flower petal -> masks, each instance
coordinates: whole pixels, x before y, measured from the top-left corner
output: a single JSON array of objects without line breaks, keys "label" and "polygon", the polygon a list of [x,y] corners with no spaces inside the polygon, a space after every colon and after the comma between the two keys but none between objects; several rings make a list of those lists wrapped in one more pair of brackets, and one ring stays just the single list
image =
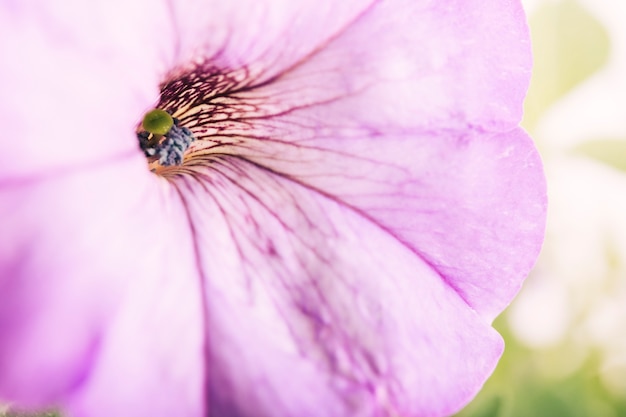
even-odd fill
[{"label": "flower petal", "polygon": [[466,301],[490,322],[510,301],[534,263],[543,239],[546,206],[545,181],[537,152],[527,135],[516,127],[520,120],[522,99],[528,84],[530,57],[527,28],[519,2],[483,1],[408,2],[397,0],[377,4],[315,56],[268,84],[229,95],[233,108],[252,109],[232,119],[207,125],[218,151],[239,155],[335,198],[363,214],[391,234],[437,271]]},{"label": "flower petal", "polygon": [[[79,168],[140,152],[134,130],[144,111],[152,106],[157,99],[159,82],[166,71],[168,48],[173,49],[168,41],[171,37],[171,25],[167,26],[167,9],[159,2],[117,0],[71,1],[42,0],[19,2],[4,2],[0,7],[0,54],[3,58],[0,74],[0,114],[3,130],[0,140],[0,179],[31,177]],[[159,40],[152,29],[158,25],[164,40]]]},{"label": "flower petal", "polygon": [[241,0],[237,1],[205,0],[181,0],[172,3],[173,22],[177,30],[176,61],[173,66],[187,66],[189,62],[200,60],[210,61],[212,65],[225,69],[248,68],[248,77],[254,78],[257,83],[264,82],[289,68],[323,46],[377,1],[373,0],[344,0],[340,2],[331,0],[303,0],[295,2],[288,0]]},{"label": "flower petal", "polygon": [[141,157],[87,170],[78,175],[50,177],[44,180],[0,188],[0,214],[2,234],[0,241],[0,290],[3,300],[0,305],[0,398],[4,401],[15,401],[22,406],[58,405],[69,408],[73,416],[123,415],[148,416],[181,412],[192,417],[201,415],[204,372],[202,350],[204,336],[198,275],[186,216],[172,189],[145,169],[145,159]]},{"label": "flower petal", "polygon": [[[346,3],[336,14],[311,2],[309,9],[281,2],[261,4],[249,10],[215,1],[215,14],[205,21],[189,14],[207,3],[185,3],[169,25],[163,24],[163,45],[131,28],[146,17],[137,3],[116,25],[128,28],[129,48],[118,52],[119,42],[104,43],[88,61],[82,55],[101,34],[116,36],[112,18],[118,4],[105,5],[89,20],[76,23],[86,5],[70,4],[57,10],[53,1],[38,14],[13,2],[0,17],[0,36],[17,40],[1,44],[0,52],[18,58],[23,47],[28,69],[24,77],[15,59],[2,70],[0,111],[9,129],[5,157],[0,162],[2,228],[0,288],[12,301],[0,308],[0,396],[33,404],[61,401],[76,415],[115,415],[202,414],[204,365],[209,360],[208,406],[222,414],[303,416],[399,414],[434,416],[454,412],[479,388],[500,354],[502,343],[488,323],[509,300],[536,256],[543,232],[545,186],[537,154],[525,134],[516,128],[529,71],[527,35],[518,2],[413,2],[397,0],[366,8],[367,2]],[[235,95],[236,99],[272,98],[256,108],[254,127],[243,132],[244,144],[235,151],[254,163],[231,157],[203,157],[193,177],[175,179],[184,201],[160,183],[151,183],[138,159],[128,168],[63,177],[84,162],[86,166],[139,154],[131,127],[150,102],[165,64],[180,64],[199,48],[219,66],[244,65],[258,82],[283,73],[275,83]],[[50,135],[60,113],[49,109],[68,104],[80,107],[78,121]],[[17,176],[44,174],[62,168],[56,177],[12,188]],[[284,71],[314,50],[321,38],[329,46],[292,71]],[[205,318],[197,294],[201,274],[209,315]],[[156,6],[155,17],[151,23],[165,23],[166,8]],[[202,323],[209,331],[208,352],[202,352]],[[27,81],[24,97],[7,79]],[[231,24],[241,25],[243,18],[252,28],[239,36]],[[172,54],[171,35],[183,26],[177,49]],[[102,127],[103,104],[115,109]],[[312,20],[302,37],[299,16]],[[321,15],[332,18],[327,26],[313,24]],[[56,84],[46,67],[61,68]],[[361,17],[343,33],[329,40],[362,12]],[[133,57],[144,40],[150,47]],[[270,28],[262,38],[254,27]],[[210,42],[202,35],[214,28]],[[100,248],[98,242],[121,242]]]},{"label": "flower petal", "polygon": [[215,415],[260,416],[371,416],[378,415],[437,416],[452,413],[472,397],[492,369],[503,348],[500,337],[429,266],[388,233],[343,204],[239,158],[222,156],[190,164],[187,175],[175,178],[193,220],[206,287],[209,338],[210,408]]},{"label": "flower petal", "polygon": [[[545,182],[538,154],[528,136],[520,130],[500,134],[472,132],[412,133],[373,135],[366,130],[344,131],[329,129],[328,136],[319,136],[314,126],[310,126],[311,138],[288,142],[274,141],[265,137],[245,140],[240,153],[250,160],[342,202],[380,226],[424,260],[475,309],[490,322],[511,300],[534,263],[543,239],[546,207]],[[309,120],[302,116],[300,125],[292,121],[300,129]],[[287,138],[287,133],[273,136]]]},{"label": "flower petal", "polygon": [[[219,52],[204,52],[214,66],[226,63],[225,69],[247,68],[254,74],[256,65],[265,68],[270,63],[274,75],[280,75],[263,90],[272,101],[260,111],[277,113],[291,108],[295,105],[318,105],[334,121],[350,121],[376,129],[391,125],[427,129],[480,128],[490,130],[508,130],[520,123],[522,104],[528,86],[532,61],[528,29],[521,4],[516,0],[461,1],[453,0],[438,1],[392,0],[375,2],[350,21],[346,9],[360,9],[346,5],[335,11],[332,7],[317,7],[318,2],[292,3],[285,0],[256,2],[257,6],[246,8],[240,4],[228,3],[226,10],[216,14],[228,21],[241,19],[247,29],[216,37],[229,39],[223,42],[216,40],[208,45]],[[345,22],[342,30],[322,45],[317,26],[328,27],[322,33],[340,25],[335,19]],[[298,59],[289,57],[293,50],[292,43],[312,54],[296,53]],[[324,15],[333,12],[329,25],[316,25]],[[292,68],[282,62],[276,55],[298,65]],[[298,24],[307,21],[315,29],[301,28]],[[260,26],[270,31],[261,35],[255,29]],[[276,40],[285,31],[292,35]],[[311,45],[324,46],[314,51]],[[286,21],[293,24],[285,29]],[[309,3],[316,11],[308,10]]]}]

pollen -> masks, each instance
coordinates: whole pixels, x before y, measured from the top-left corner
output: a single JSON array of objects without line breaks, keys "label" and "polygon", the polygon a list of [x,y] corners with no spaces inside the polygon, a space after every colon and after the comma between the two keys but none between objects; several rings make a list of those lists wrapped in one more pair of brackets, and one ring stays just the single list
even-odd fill
[{"label": "pollen", "polygon": [[168,112],[159,109],[155,109],[146,114],[142,123],[143,130],[137,133],[139,144],[146,157],[152,160],[156,160],[161,166],[181,165],[184,159],[184,153],[195,140],[193,133],[189,128],[180,126],[180,121],[176,118],[172,117]]}]

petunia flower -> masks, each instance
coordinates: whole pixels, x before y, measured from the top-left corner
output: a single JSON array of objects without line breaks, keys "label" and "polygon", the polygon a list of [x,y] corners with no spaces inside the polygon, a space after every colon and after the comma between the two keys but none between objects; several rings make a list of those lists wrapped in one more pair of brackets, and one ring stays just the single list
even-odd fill
[{"label": "petunia flower", "polygon": [[[531,67],[528,34],[522,9],[516,0],[356,0],[334,1],[249,0],[231,1],[60,0],[8,1],[0,8],[0,113],[3,125],[0,170],[0,399],[24,408],[59,407],[69,416],[239,416],[243,417],[440,416],[455,412],[477,392],[500,356],[504,344],[490,323],[514,296],[538,254],[544,231],[545,186],[539,157],[527,135],[517,127]],[[154,108],[170,113],[186,142],[179,153],[183,163],[162,149],[183,143],[148,129],[141,120]]]}]

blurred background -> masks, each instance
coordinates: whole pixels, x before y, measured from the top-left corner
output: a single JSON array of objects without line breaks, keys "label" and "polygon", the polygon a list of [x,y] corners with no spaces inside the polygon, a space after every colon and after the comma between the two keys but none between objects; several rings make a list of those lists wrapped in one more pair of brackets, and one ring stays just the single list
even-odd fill
[{"label": "blurred background", "polygon": [[456,417],[626,417],[626,0],[529,0],[524,2],[529,18],[535,62],[530,90],[526,101],[523,125],[534,139],[543,157],[548,181],[549,209],[546,239],[537,265],[517,298],[495,323],[506,342],[506,351],[494,374],[474,401]]}]

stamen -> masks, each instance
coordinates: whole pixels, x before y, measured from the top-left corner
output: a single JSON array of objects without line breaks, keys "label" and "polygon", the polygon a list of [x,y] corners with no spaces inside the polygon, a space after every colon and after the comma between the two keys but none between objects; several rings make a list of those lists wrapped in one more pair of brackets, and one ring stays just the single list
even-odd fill
[{"label": "stamen", "polygon": [[[180,121],[176,118],[172,118],[172,123],[168,130],[162,135],[154,132],[156,129],[150,126],[152,131],[145,130],[137,133],[140,147],[144,152],[147,157],[154,157],[158,158],[158,163],[163,166],[179,165],[182,164],[184,154],[192,142],[196,140],[191,130],[186,127],[180,127]],[[150,115],[155,113],[157,110],[153,110],[146,115],[146,119]],[[158,110],[159,111],[169,115],[162,110]]]}]

